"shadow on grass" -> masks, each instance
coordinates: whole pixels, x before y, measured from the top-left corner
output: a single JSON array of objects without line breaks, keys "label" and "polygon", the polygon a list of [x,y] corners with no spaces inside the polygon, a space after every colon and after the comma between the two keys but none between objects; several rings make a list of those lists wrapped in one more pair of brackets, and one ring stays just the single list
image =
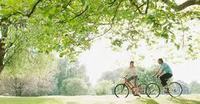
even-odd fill
[{"label": "shadow on grass", "polygon": [[160,104],[154,100],[155,99],[145,98],[140,98],[140,101],[144,104]]},{"label": "shadow on grass", "polygon": [[200,101],[187,99],[179,98],[172,98],[172,101],[178,104],[200,104]]}]

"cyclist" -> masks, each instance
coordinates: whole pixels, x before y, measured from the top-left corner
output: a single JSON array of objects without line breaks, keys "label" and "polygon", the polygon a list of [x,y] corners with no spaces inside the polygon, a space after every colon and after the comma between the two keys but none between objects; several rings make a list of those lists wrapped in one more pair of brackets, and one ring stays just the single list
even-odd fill
[{"label": "cyclist", "polygon": [[137,96],[141,96],[139,94],[139,92],[137,88],[137,76],[136,69],[134,63],[134,61],[130,61],[129,71],[131,75],[128,79],[129,83],[132,79],[134,81],[134,85],[135,89],[134,90],[135,94],[133,95]]},{"label": "cyclist", "polygon": [[170,67],[167,63],[165,63],[161,57],[160,59],[159,57],[158,62],[160,65],[159,69],[156,73],[155,76],[157,76],[157,79],[159,77],[161,81],[161,83],[165,90],[165,92],[168,92],[169,89],[168,89],[166,85],[167,85],[167,81],[173,76],[172,71]]}]

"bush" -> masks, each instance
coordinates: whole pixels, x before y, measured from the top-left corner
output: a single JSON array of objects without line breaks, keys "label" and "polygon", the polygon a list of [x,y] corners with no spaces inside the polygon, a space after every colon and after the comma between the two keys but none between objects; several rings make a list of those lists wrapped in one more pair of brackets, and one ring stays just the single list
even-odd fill
[{"label": "bush", "polygon": [[194,81],[190,83],[190,85],[191,93],[198,94],[200,93],[200,83],[196,82],[198,81]]},{"label": "bush", "polygon": [[105,95],[112,94],[112,91],[113,85],[112,81],[108,80],[103,80],[97,84],[96,87],[95,91],[97,95]]},{"label": "bush", "polygon": [[85,81],[79,78],[68,78],[70,79],[65,79],[62,83],[62,85],[61,90],[62,90],[61,94],[64,95],[73,95],[71,96],[78,95],[83,95],[87,94],[88,90],[88,87]]}]

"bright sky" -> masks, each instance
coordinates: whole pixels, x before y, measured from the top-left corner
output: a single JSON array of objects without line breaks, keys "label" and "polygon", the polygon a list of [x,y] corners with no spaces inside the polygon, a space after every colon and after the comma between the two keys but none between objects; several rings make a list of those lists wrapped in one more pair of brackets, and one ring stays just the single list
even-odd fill
[{"label": "bright sky", "polygon": [[[105,39],[99,39],[101,40],[97,40],[92,46],[91,49],[81,54],[80,58],[79,59],[80,63],[86,66],[87,74],[90,78],[90,81],[93,85],[97,83],[96,82],[101,76],[103,72],[107,71],[114,70],[121,67],[128,67],[129,63],[129,62],[131,59],[131,53],[127,51],[121,51],[117,52],[113,51],[112,50],[109,46],[110,44],[108,43],[110,42]],[[200,81],[200,58],[199,60],[191,61],[187,61],[187,62],[175,65],[171,65],[172,69],[173,69],[174,77],[175,80],[180,80],[180,79],[188,83],[192,81]],[[156,64],[147,59],[144,64],[150,64],[148,63],[154,64]],[[156,59],[155,62],[157,62]]]},{"label": "bright sky", "polygon": [[[130,60],[132,60],[132,54],[124,49],[125,50],[117,51],[119,52],[113,51],[110,47],[110,41],[103,38],[95,41],[89,50],[81,54],[79,58],[79,62],[84,65],[85,65],[87,72],[87,74],[90,78],[90,82],[95,86],[96,82],[101,76],[103,72],[117,69],[118,68],[124,67],[128,67]],[[192,81],[199,81],[200,83],[200,59],[192,61],[186,61],[185,63],[181,63],[174,65],[170,64],[170,62],[166,62],[171,65],[172,69],[173,69],[174,77],[175,80],[182,80],[188,83]],[[153,57],[149,55],[145,46],[144,47],[140,47],[140,49],[138,49],[138,51],[148,57],[144,60],[144,65],[151,65],[157,63],[157,58],[160,57],[166,56],[166,52],[164,51],[160,51],[160,50],[154,53],[150,53],[154,55]],[[190,21],[186,24],[189,24],[190,29],[192,32],[187,33],[189,34],[196,34],[198,37],[200,33],[199,28],[200,21]],[[161,43],[161,45],[166,43]],[[180,57],[182,56],[178,56],[176,57]]]},{"label": "bright sky", "polygon": [[126,64],[130,61],[131,55],[130,53],[126,51],[118,52],[112,51],[112,50],[109,46],[109,41],[102,39],[103,40],[98,40],[92,45],[91,49],[81,54],[79,59],[80,63],[86,66],[87,74],[89,75],[91,83],[93,84],[97,83],[96,82],[100,77],[103,72],[113,70],[117,68],[126,66],[129,64]]}]

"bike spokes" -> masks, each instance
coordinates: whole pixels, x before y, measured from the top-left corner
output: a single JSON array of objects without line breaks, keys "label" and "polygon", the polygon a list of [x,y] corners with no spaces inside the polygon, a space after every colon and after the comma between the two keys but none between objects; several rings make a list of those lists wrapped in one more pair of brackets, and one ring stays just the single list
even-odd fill
[{"label": "bike spokes", "polygon": [[168,87],[169,88],[169,92],[168,90],[170,96],[175,97],[180,96],[181,95],[183,90],[181,84],[180,84],[177,82],[174,82],[170,83]]},{"label": "bike spokes", "polygon": [[146,92],[147,96],[153,98],[158,97],[160,93],[160,89],[158,85],[155,83],[151,83],[149,84],[148,84],[146,88]]},{"label": "bike spokes", "polygon": [[141,84],[137,87],[139,88],[139,93],[142,94],[146,94],[146,90],[145,92],[146,89],[146,85],[145,84]]},{"label": "bike spokes", "polygon": [[114,95],[115,93],[116,97],[127,97],[129,93],[129,91],[128,87],[124,84],[119,84],[115,87],[114,91]]}]

